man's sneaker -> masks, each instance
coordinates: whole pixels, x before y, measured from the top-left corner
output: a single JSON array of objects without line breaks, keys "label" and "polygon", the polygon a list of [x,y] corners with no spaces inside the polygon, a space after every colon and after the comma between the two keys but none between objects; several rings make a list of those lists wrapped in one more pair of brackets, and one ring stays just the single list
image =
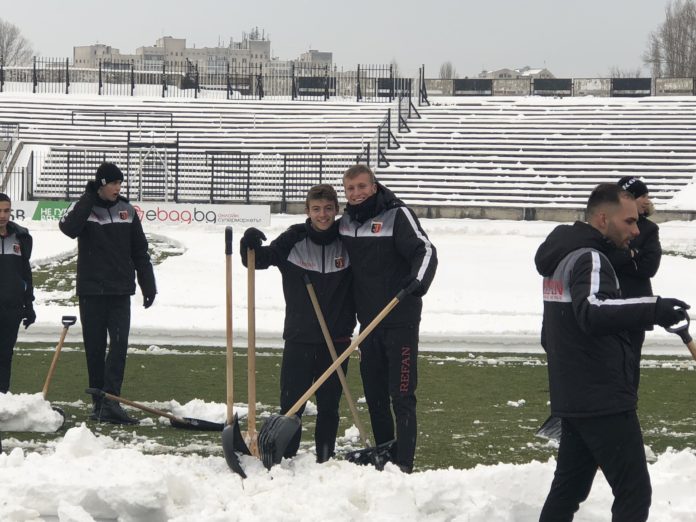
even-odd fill
[{"label": "man's sneaker", "polygon": [[104,399],[101,404],[101,407],[96,415],[98,422],[106,422],[116,424],[126,424],[131,425],[140,423],[139,421],[129,416],[122,408],[120,404],[116,401]]}]

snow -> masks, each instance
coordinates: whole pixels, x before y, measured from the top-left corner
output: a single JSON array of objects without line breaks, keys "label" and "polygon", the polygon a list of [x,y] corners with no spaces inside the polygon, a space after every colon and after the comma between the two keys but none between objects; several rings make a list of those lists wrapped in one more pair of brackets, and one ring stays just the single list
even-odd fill
[{"label": "snow", "polygon": [[[0,458],[0,520],[81,522],[95,520],[145,521],[328,520],[536,521],[555,469],[555,461],[479,466],[472,469],[438,469],[404,475],[390,464],[383,472],[337,460],[319,466],[310,453],[302,453],[267,472],[256,458],[240,457],[249,478],[243,480],[229,470],[222,455],[204,456],[145,452],[149,441],[136,438],[117,441],[81,425],[70,429],[40,452],[17,446]],[[541,280],[534,268],[533,257],[537,246],[557,223],[472,220],[422,220],[423,226],[438,249],[440,264],[434,284],[425,300],[421,336],[424,350],[455,351],[497,351],[501,357],[471,357],[472,364],[505,364],[505,352],[541,352],[538,341],[541,318]],[[131,344],[148,346],[144,351],[153,356],[169,351],[161,345],[225,346],[224,243],[223,227],[212,225],[146,225],[146,232],[177,244],[181,253],[155,267],[159,293],[153,307],[143,311],[140,294],[133,297]],[[696,481],[696,452],[691,449],[661,453],[649,464],[654,491],[651,521],[693,521],[696,505],[692,484]],[[273,269],[256,273],[257,345],[280,346],[284,311],[279,272]],[[667,255],[653,283],[656,293],[696,303],[696,283],[691,276],[696,259]],[[48,302],[49,293],[38,290],[36,303],[37,323],[20,334],[20,341],[55,341],[61,330],[61,315],[79,315],[76,308]],[[34,236],[34,264],[66,257],[75,251],[75,242],[62,235],[54,222],[25,222]],[[237,346],[246,343],[246,275],[236,251],[241,230],[236,230],[233,269],[234,334]],[[696,222],[670,222],[659,225],[664,248],[693,256],[696,251]],[[613,497],[607,483],[599,476],[575,520],[584,521],[608,520]],[[173,400],[147,404],[185,416],[221,422],[224,418],[224,406],[195,400],[182,405]],[[649,354],[689,354],[679,339],[659,328],[647,334],[645,364],[659,365]],[[41,407],[47,416],[54,413],[40,395],[7,395],[1,400],[0,417],[10,410],[10,400],[18,402],[20,418]],[[263,230],[271,240],[302,216],[273,215],[271,225]],[[65,348],[80,346],[80,322],[70,329]],[[525,408],[525,398],[511,396],[507,407]],[[353,427],[341,436],[358,439]],[[244,403],[234,409],[246,415]],[[45,425],[38,431],[52,431]]]}]

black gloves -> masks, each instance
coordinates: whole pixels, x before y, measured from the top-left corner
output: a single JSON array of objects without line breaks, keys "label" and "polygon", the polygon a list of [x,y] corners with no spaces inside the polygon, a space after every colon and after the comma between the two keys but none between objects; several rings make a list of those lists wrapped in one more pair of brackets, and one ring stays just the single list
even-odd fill
[{"label": "black gloves", "polygon": [[155,295],[154,294],[152,295],[147,295],[143,296],[143,305],[145,309],[149,308],[153,303],[155,299]]},{"label": "black gloves", "polygon": [[243,236],[240,241],[240,249],[245,252],[247,249],[258,250],[262,245],[262,241],[266,240],[266,237],[263,232],[256,228],[252,227],[246,230]]},{"label": "black gloves", "polygon": [[680,310],[680,309],[687,310],[691,307],[688,304],[680,300],[672,298],[666,298],[658,297],[655,310],[655,323],[665,328],[669,327],[680,322],[684,317]]},{"label": "black gloves", "polygon": [[420,281],[418,281],[416,277],[412,275],[408,275],[400,281],[400,288],[401,288],[407,291],[407,293],[414,295],[416,297],[422,297],[425,293],[425,292]]},{"label": "black gloves", "polygon": [[32,324],[36,321],[36,315],[32,305],[30,304],[24,306],[23,314],[22,316],[23,320],[22,323],[26,329]]}]

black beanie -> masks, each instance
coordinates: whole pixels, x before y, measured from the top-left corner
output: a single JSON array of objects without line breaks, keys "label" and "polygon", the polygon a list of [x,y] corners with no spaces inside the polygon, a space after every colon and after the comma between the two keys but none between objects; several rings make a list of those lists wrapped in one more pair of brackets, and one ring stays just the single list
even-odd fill
[{"label": "black beanie", "polygon": [[105,185],[111,182],[119,180],[121,181],[125,180],[123,174],[119,168],[113,163],[108,162],[104,162],[98,167],[95,178],[97,184],[101,186]]},{"label": "black beanie", "polygon": [[631,176],[625,176],[618,181],[618,185],[624,190],[629,191],[636,199],[648,193],[649,192],[646,184],[639,179],[635,177]]}]

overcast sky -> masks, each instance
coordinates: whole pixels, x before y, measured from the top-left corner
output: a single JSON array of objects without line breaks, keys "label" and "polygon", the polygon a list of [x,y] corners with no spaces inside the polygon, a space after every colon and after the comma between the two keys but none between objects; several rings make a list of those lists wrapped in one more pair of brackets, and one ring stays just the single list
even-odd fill
[{"label": "overcast sky", "polygon": [[440,64],[451,60],[460,77],[477,75],[482,69],[529,66],[536,68],[547,67],[556,77],[583,77],[606,76],[611,66],[630,71],[640,67],[648,36],[664,19],[664,10],[669,0],[343,0],[226,0],[119,0],[111,2],[89,0],[0,0],[0,18],[17,26],[32,43],[37,54],[48,57],[72,57],[72,47],[100,43],[114,46],[124,53],[133,53],[138,46],[153,45],[158,37],[165,35],[186,39],[189,47],[217,46],[218,42],[240,41],[242,34],[256,25],[270,36],[273,55],[281,59],[290,59],[311,48],[334,53],[334,61],[339,67],[352,68],[357,64],[397,62],[402,71],[413,74],[421,64],[425,64],[427,77],[437,77]]}]

